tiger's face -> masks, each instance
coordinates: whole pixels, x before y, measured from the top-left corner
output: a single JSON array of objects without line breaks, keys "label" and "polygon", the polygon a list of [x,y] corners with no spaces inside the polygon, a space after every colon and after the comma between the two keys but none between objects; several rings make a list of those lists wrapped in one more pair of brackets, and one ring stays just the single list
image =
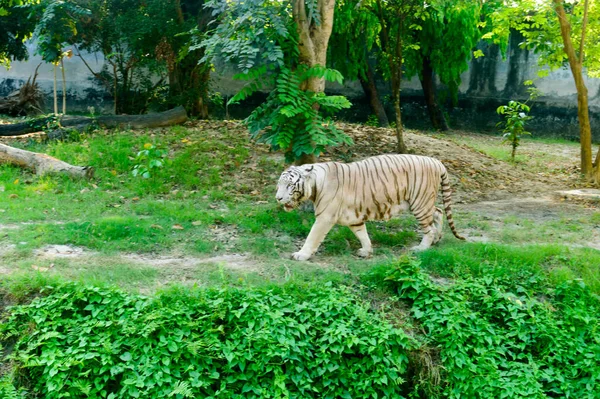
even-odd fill
[{"label": "tiger's face", "polygon": [[303,201],[307,199],[307,196],[305,192],[305,177],[306,172],[300,167],[296,167],[292,166],[282,173],[278,182],[276,197],[277,201],[284,206],[285,211],[291,211],[299,206]]}]

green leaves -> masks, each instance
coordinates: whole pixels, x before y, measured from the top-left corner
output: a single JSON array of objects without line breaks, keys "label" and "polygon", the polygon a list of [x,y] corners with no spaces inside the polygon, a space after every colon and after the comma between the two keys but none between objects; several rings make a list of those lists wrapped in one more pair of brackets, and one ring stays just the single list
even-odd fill
[{"label": "green leaves", "polygon": [[[408,359],[407,352],[414,344],[404,333],[369,312],[349,290],[329,286],[289,293],[283,290],[262,291],[230,289],[187,292],[173,291],[151,299],[114,290],[87,287],[71,283],[53,289],[29,305],[13,308],[10,317],[0,327],[0,341],[16,339],[13,355],[20,377],[17,381],[27,381],[32,395],[47,398],[206,398],[362,398],[403,397],[401,386],[407,373]],[[0,392],[18,392],[11,382],[0,381]],[[100,308],[95,316],[86,308],[91,304]]]},{"label": "green leaves", "polygon": [[[309,80],[324,78],[331,81],[343,82],[341,74],[337,71],[317,65],[311,68],[300,66],[294,71],[282,67],[274,77],[275,86],[267,98],[266,102],[253,111],[246,120],[251,136],[259,142],[269,144],[275,150],[284,150],[286,154],[286,159],[290,162],[306,154],[313,154],[317,156],[327,147],[351,143],[351,139],[337,129],[327,115],[351,106],[350,102],[343,96],[328,96],[323,93],[316,93],[301,89]],[[250,84],[247,90],[237,94],[236,98],[243,98],[255,87]]]},{"label": "green leaves", "polygon": [[77,33],[77,20],[90,14],[90,11],[71,2],[61,1],[43,1],[40,6],[34,8],[41,14],[33,34],[37,42],[37,53],[41,55],[43,60],[50,63],[58,63],[65,55],[62,50],[64,45],[75,40]]},{"label": "green leaves", "polygon": [[291,6],[289,2],[278,2],[270,0],[252,0],[241,2],[227,2],[219,0],[211,0],[206,2],[206,7],[213,10],[213,16],[219,15],[219,23],[210,36],[195,44],[191,49],[204,48],[205,52],[204,61],[217,57],[228,63],[234,64],[237,68],[245,73],[258,66],[267,65],[283,66],[285,61],[296,57],[298,49],[294,47],[297,43],[295,26],[291,17]]},{"label": "green leaves", "polygon": [[507,105],[497,107],[497,113],[505,116],[505,120],[496,125],[503,128],[504,138],[506,143],[510,143],[513,149],[512,154],[512,159],[514,163],[516,149],[520,144],[520,140],[523,135],[530,135],[531,133],[525,130],[525,123],[532,118],[528,114],[530,111],[530,107],[523,103],[511,100]]},{"label": "green leaves", "polygon": [[157,147],[150,143],[144,144],[144,149],[138,152],[134,162],[136,162],[132,171],[133,176],[140,176],[145,179],[151,177],[155,171],[162,168],[166,164],[170,164],[171,160],[167,158],[168,151]]},{"label": "green leaves", "polygon": [[[534,51],[538,54],[538,65],[547,66],[553,70],[564,66],[567,60],[559,22],[553,1],[522,0],[518,2],[494,3],[496,7],[490,7],[489,19],[493,22],[489,37],[496,43],[501,44],[501,49],[505,51],[511,29],[519,31],[523,35],[524,40],[521,46]],[[597,38],[597,33],[600,28],[600,8],[594,2],[590,2],[588,21],[586,29],[587,34],[583,49],[584,53],[583,66],[590,77],[600,77],[600,42]],[[570,36],[577,53],[582,39],[582,33],[584,6],[585,2],[565,2],[564,6],[567,8],[566,16],[570,27]]]},{"label": "green leaves", "polygon": [[386,283],[397,292],[399,297],[409,303],[411,314],[422,324],[428,346],[439,348],[442,370],[442,382],[429,397],[458,398],[543,398],[551,397],[596,398],[599,391],[598,378],[600,371],[600,302],[580,280],[564,283],[553,289],[548,289],[533,276],[528,280],[503,279],[489,276],[463,278],[457,277],[451,284],[437,285],[420,268],[418,262],[405,257],[387,274]]}]

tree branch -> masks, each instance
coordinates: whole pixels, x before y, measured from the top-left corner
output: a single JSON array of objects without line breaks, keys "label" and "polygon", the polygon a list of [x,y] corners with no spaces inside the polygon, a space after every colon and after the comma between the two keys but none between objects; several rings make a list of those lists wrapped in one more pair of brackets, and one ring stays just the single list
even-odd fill
[{"label": "tree branch", "polygon": [[579,65],[582,66],[584,58],[584,46],[586,31],[587,24],[588,20],[588,16],[589,0],[585,0],[584,7],[584,13],[582,25],[582,30],[580,46],[579,51]]},{"label": "tree branch", "polygon": [[75,44],[74,47],[75,48],[77,52],[77,56],[82,60],[84,64],[87,68],[92,74],[93,75],[104,83],[107,88],[110,88],[110,82],[107,81],[102,75],[98,73],[93,70],[82,56],[77,46]]}]

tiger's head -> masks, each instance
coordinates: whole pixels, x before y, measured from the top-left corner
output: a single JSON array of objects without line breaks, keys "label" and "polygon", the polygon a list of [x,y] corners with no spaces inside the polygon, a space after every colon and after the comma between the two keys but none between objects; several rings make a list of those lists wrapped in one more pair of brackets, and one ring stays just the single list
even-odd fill
[{"label": "tiger's head", "polygon": [[303,202],[311,198],[313,189],[312,188],[312,176],[311,172],[315,168],[311,165],[305,165],[301,166],[292,166],[282,173],[278,182],[276,197],[277,201],[284,206],[285,211],[290,211],[298,207]]}]

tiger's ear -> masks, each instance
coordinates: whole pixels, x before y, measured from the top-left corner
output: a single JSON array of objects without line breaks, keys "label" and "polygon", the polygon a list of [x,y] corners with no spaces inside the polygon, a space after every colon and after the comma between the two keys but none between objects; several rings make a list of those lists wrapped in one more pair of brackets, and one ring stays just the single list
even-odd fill
[{"label": "tiger's ear", "polygon": [[312,165],[302,166],[302,175],[303,177],[307,177],[311,175],[313,170],[314,170],[314,166]]}]

